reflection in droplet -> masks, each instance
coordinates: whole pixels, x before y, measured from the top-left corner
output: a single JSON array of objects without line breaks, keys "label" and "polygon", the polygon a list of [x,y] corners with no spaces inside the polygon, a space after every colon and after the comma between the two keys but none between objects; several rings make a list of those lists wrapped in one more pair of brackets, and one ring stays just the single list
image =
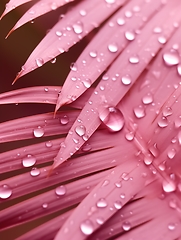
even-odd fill
[{"label": "reflection in droplet", "polygon": [[97,57],[97,51],[92,51],[88,54],[93,58]]},{"label": "reflection in droplet", "polygon": [[36,162],[36,158],[33,156],[29,154],[28,156],[27,154],[27,156],[23,158],[22,163],[23,166],[25,167],[29,167],[33,166]]},{"label": "reflection in droplet", "polygon": [[12,194],[12,190],[8,185],[4,184],[5,185],[0,186],[0,197],[1,199],[5,199],[9,198]]},{"label": "reflection in droplet", "polygon": [[175,230],[176,227],[174,223],[169,223],[168,228],[168,229],[172,231]]},{"label": "reflection in droplet", "polygon": [[84,221],[80,224],[80,228],[83,234],[84,233],[85,235],[89,235],[93,233],[94,229],[94,228],[93,224],[91,220],[88,219]]},{"label": "reflection in droplet", "polygon": [[173,149],[170,149],[167,154],[167,155],[169,159],[173,159],[176,153],[176,151],[173,147]]},{"label": "reflection in droplet", "polygon": [[43,203],[42,206],[45,210],[48,206],[48,203]]},{"label": "reflection in droplet", "polygon": [[103,122],[110,131],[115,132],[119,131],[123,128],[124,124],[124,117],[122,113],[118,108],[113,107],[110,107],[106,108],[99,113],[100,120]]}]

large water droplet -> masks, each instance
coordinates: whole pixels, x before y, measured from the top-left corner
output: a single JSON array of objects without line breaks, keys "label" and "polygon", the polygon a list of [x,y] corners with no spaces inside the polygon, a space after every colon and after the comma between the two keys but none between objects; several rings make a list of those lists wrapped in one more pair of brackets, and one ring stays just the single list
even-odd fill
[{"label": "large water droplet", "polygon": [[118,47],[117,44],[113,43],[112,43],[108,45],[108,48],[110,52],[114,53],[118,51]]},{"label": "large water droplet", "polygon": [[158,126],[162,128],[163,128],[168,126],[168,122],[167,118],[163,116],[158,122]]},{"label": "large water droplet", "polygon": [[131,228],[131,226],[130,222],[126,221],[125,221],[122,226],[122,227],[124,231],[129,231]]},{"label": "large water droplet", "polygon": [[44,129],[40,126],[39,125],[36,129],[35,128],[33,132],[35,137],[39,138],[43,136],[44,134]]},{"label": "large water droplet", "polygon": [[66,191],[66,190],[65,186],[61,185],[63,186],[60,186],[55,189],[55,193],[59,196],[61,196],[65,195]]},{"label": "large water droplet", "polygon": [[120,209],[122,208],[122,204],[121,201],[117,200],[119,201],[115,201],[114,203],[114,207],[119,210]]},{"label": "large water droplet", "polygon": [[137,55],[133,55],[135,56],[131,56],[129,59],[129,62],[135,64],[139,63],[139,57]]},{"label": "large water droplet", "polygon": [[122,112],[117,108],[113,107],[110,107],[106,108],[99,113],[100,120],[103,122],[110,131],[115,132],[119,131],[123,128],[124,124],[124,118]]},{"label": "large water droplet", "polygon": [[76,34],[81,34],[83,31],[83,26],[82,22],[78,22],[74,24],[73,25],[73,29]]},{"label": "large water droplet", "polygon": [[179,62],[179,55],[177,51],[172,51],[174,50],[166,52],[163,54],[163,59],[166,65],[169,66],[173,66],[178,64]]},{"label": "large water droplet", "polygon": [[105,199],[104,198],[100,198],[102,199],[98,200],[97,205],[96,203],[97,207],[102,208],[103,208],[107,207],[107,203]]},{"label": "large water droplet", "polygon": [[90,87],[92,83],[92,81],[88,78],[86,80],[85,78],[82,82],[83,84],[86,88],[90,88]]},{"label": "large water droplet", "polygon": [[142,98],[142,102],[146,105],[149,104],[153,102],[153,96],[149,93]]},{"label": "large water droplet", "polygon": [[22,163],[24,167],[29,167],[33,166],[36,162],[36,158],[33,156],[29,154],[30,155],[27,155],[24,159],[23,157]]},{"label": "large water droplet", "polygon": [[174,181],[168,180],[169,181],[165,180],[164,180],[162,184],[163,188],[163,190],[167,193],[172,192],[176,190],[176,185]]},{"label": "large water droplet", "polygon": [[84,125],[80,125],[75,128],[75,132],[80,136],[82,136],[86,133],[86,129]]},{"label": "large water droplet", "polygon": [[126,31],[125,34],[126,39],[130,41],[131,41],[135,39],[135,33],[131,31]]},{"label": "large water droplet", "polygon": [[125,85],[130,85],[132,81],[131,76],[127,74],[128,75],[123,76],[121,79],[122,83]]},{"label": "large water droplet", "polygon": [[136,117],[139,118],[139,119],[144,117],[145,116],[145,112],[144,108],[140,105],[140,106],[134,108],[133,110]]},{"label": "large water droplet", "polygon": [[0,197],[1,199],[5,199],[9,198],[12,194],[12,190],[8,185],[4,184],[5,185],[0,186]]},{"label": "large water droplet", "polygon": [[92,221],[87,219],[88,220],[83,221],[80,225],[80,228],[83,234],[84,233],[85,235],[89,235],[93,233],[94,229],[94,227]]},{"label": "large water droplet", "polygon": [[32,168],[31,173],[30,171],[30,175],[34,177],[35,176],[41,175],[40,174],[40,170],[37,168]]},{"label": "large water droplet", "polygon": [[44,60],[41,58],[37,58],[35,61],[38,67],[40,67],[44,64]]}]

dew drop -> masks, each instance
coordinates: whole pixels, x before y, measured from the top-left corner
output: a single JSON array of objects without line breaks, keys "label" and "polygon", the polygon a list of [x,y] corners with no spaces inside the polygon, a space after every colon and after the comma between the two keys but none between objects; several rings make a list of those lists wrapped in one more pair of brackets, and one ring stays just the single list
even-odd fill
[{"label": "dew drop", "polygon": [[59,37],[63,36],[62,35],[62,32],[60,31],[56,31],[55,34]]},{"label": "dew drop", "polygon": [[86,133],[86,129],[85,126],[81,125],[80,125],[75,128],[75,132],[80,136],[82,136]]},{"label": "dew drop", "polygon": [[24,159],[23,157],[22,164],[24,167],[29,167],[33,166],[36,162],[36,158],[33,156],[29,154],[30,155],[27,155]]},{"label": "dew drop", "polygon": [[172,231],[175,230],[175,226],[176,227],[174,223],[169,223],[168,228],[168,229]]},{"label": "dew drop", "polygon": [[71,63],[70,68],[72,71],[77,71],[77,67],[76,63]]},{"label": "dew drop", "polygon": [[133,41],[135,39],[135,35],[134,32],[130,31],[126,31],[125,34],[126,39],[130,41]]},{"label": "dew drop", "polygon": [[31,169],[30,175],[34,177],[40,175],[40,170],[37,168],[32,168],[32,171]]},{"label": "dew drop", "polygon": [[49,141],[45,143],[45,145],[47,148],[51,148],[52,146],[53,145],[51,141]]},{"label": "dew drop", "polygon": [[60,186],[55,189],[55,193],[59,196],[62,196],[66,194],[66,190],[65,186],[61,185],[63,186]]},{"label": "dew drop", "polygon": [[92,51],[88,54],[93,58],[97,57],[97,51]]},{"label": "dew drop", "polygon": [[172,51],[174,50],[166,52],[163,54],[163,59],[166,65],[169,66],[173,66],[178,64],[179,62],[179,56],[177,52],[178,51]]},{"label": "dew drop", "polygon": [[44,129],[41,127],[39,126],[35,129],[34,129],[33,133],[36,138],[39,138],[43,136],[44,134]]},{"label": "dew drop", "polygon": [[0,186],[0,197],[1,199],[5,199],[9,198],[12,194],[12,190],[8,185],[4,184],[5,185]]},{"label": "dew drop", "polygon": [[135,64],[139,63],[139,57],[137,55],[133,55],[135,56],[131,56],[129,59],[129,62]]},{"label": "dew drop", "polygon": [[88,78],[86,80],[85,78],[82,82],[83,84],[86,88],[90,88],[92,83],[90,79]]},{"label": "dew drop", "polygon": [[102,199],[98,200],[97,205],[96,203],[97,207],[102,208],[103,208],[107,207],[107,203],[105,199],[104,198],[100,198]]},{"label": "dew drop", "polygon": [[54,10],[58,9],[57,8],[57,5],[54,1],[51,5],[51,9]]},{"label": "dew drop", "polygon": [[179,116],[175,121],[175,127],[178,128],[181,126],[181,116]]},{"label": "dew drop", "polygon": [[124,124],[124,118],[122,112],[117,108],[113,107],[109,107],[100,112],[99,117],[100,119],[110,131],[114,132],[118,132],[119,131],[123,128]]},{"label": "dew drop", "polygon": [[87,10],[81,9],[79,12],[81,16],[86,16],[87,12],[85,11]]},{"label": "dew drop", "polygon": [[170,180],[166,181],[165,179],[162,184],[163,188],[163,190],[167,193],[172,192],[176,190],[176,186],[175,182],[174,182]]},{"label": "dew drop", "polygon": [[121,201],[117,200],[119,201],[115,201],[114,203],[114,207],[119,210],[120,209],[122,208],[122,204]]},{"label": "dew drop", "polygon": [[145,154],[144,161],[145,164],[148,165],[152,164],[153,160],[153,156],[152,155],[148,153],[149,154]]},{"label": "dew drop", "polygon": [[173,149],[170,149],[167,154],[167,155],[169,159],[173,159],[176,153],[176,151],[173,147]]},{"label": "dew drop", "polygon": [[158,122],[158,126],[162,128],[163,128],[168,126],[168,122],[167,118],[163,116]]},{"label": "dew drop", "polygon": [[56,63],[56,58],[54,58],[50,61],[52,64]]},{"label": "dew drop", "polygon": [[172,109],[173,108],[167,107],[163,110],[163,115],[164,117],[171,116],[173,112]]},{"label": "dew drop", "polygon": [[163,30],[159,27],[155,27],[153,30],[154,33],[161,33],[162,31]]},{"label": "dew drop", "polygon": [[132,16],[132,12],[128,10],[128,11],[125,12],[125,16],[128,18],[131,18]]},{"label": "dew drop", "polygon": [[126,133],[125,137],[128,141],[132,141],[134,138],[134,133],[133,132],[130,132]]},{"label": "dew drop", "polygon": [[37,58],[35,61],[38,67],[40,67],[44,64],[44,60],[41,58]]},{"label": "dew drop", "polygon": [[80,228],[83,234],[88,235],[92,234],[94,230],[94,228],[93,224],[91,220],[87,220],[83,221],[80,225]]},{"label": "dew drop", "polygon": [[177,71],[179,76],[181,76],[181,65],[180,63],[177,67]]},{"label": "dew drop", "polygon": [[125,85],[130,85],[132,81],[131,76],[127,74],[128,75],[123,76],[121,79],[122,83]]},{"label": "dew drop", "polygon": [[125,221],[122,226],[122,227],[124,231],[129,231],[131,228],[131,226],[130,222],[126,221]]},{"label": "dew drop", "polygon": [[145,112],[144,108],[140,105],[141,106],[136,107],[133,109],[135,116],[139,119],[144,117],[145,116]]},{"label": "dew drop", "polygon": [[81,34],[83,31],[83,24],[80,22],[76,22],[78,23],[73,24],[73,29],[76,34]]},{"label": "dew drop", "polygon": [[121,26],[123,26],[125,24],[125,20],[122,18],[118,18],[117,20],[117,24]]},{"label": "dew drop", "polygon": [[96,222],[100,225],[104,224],[104,219],[102,217],[98,217],[96,220]]},{"label": "dew drop", "polygon": [[167,40],[164,36],[159,36],[158,38],[158,42],[162,44],[164,44],[168,41]]},{"label": "dew drop", "polygon": [[63,126],[64,125],[68,124],[69,120],[68,116],[66,115],[65,115],[60,118],[60,122]]},{"label": "dew drop", "polygon": [[153,96],[149,93],[142,98],[142,102],[146,105],[149,104],[153,102]]},{"label": "dew drop", "polygon": [[115,3],[116,0],[105,0],[106,3],[111,4]]},{"label": "dew drop", "polygon": [[42,206],[45,210],[48,206],[48,203],[43,203]]},{"label": "dew drop", "polygon": [[87,152],[91,150],[92,149],[91,145],[87,143],[88,144],[84,144],[82,148],[83,153],[84,152]]},{"label": "dew drop", "polygon": [[108,45],[108,48],[110,52],[114,53],[118,51],[118,47],[117,44],[113,43],[112,43]]}]

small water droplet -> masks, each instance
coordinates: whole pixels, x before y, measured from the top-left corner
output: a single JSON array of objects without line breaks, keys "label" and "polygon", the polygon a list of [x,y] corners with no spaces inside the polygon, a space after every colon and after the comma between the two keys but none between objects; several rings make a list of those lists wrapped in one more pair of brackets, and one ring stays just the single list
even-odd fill
[{"label": "small water droplet", "polygon": [[174,223],[169,223],[168,228],[168,229],[172,231],[175,230],[176,227]]},{"label": "small water droplet", "polygon": [[92,81],[88,78],[86,80],[85,78],[82,82],[83,84],[86,88],[90,88],[92,83]]},{"label": "small water droplet", "polygon": [[69,120],[68,116],[66,115],[65,115],[60,118],[60,122],[63,126],[64,125],[68,124]]},{"label": "small water droplet", "polygon": [[164,36],[159,36],[158,38],[158,42],[162,44],[164,44],[168,41],[167,40]]},{"label": "small water droplet", "polygon": [[82,22],[78,22],[74,24],[73,25],[73,29],[76,34],[81,34],[83,31],[83,23]]},{"label": "small water droplet", "polygon": [[116,181],[115,185],[117,188],[121,188],[122,186],[122,185],[121,181],[117,182]]},{"label": "small water droplet", "polygon": [[9,198],[12,194],[12,190],[8,185],[4,184],[5,185],[0,186],[0,197],[1,199],[5,199]]},{"label": "small water droplet", "polygon": [[48,206],[48,203],[43,203],[42,206],[45,210]]},{"label": "small water droplet", "polygon": [[49,141],[45,143],[45,146],[48,148],[52,147],[52,145],[53,145],[51,141]]},{"label": "small water droplet", "polygon": [[115,201],[114,203],[114,207],[119,210],[120,209],[122,208],[122,204],[121,201],[117,200],[119,201]]},{"label": "small water droplet", "polygon": [[92,51],[88,54],[93,58],[97,57],[97,51]]},{"label": "small water droplet", "polygon": [[104,219],[102,217],[98,217],[96,220],[96,222],[100,225],[102,225],[104,223]]},{"label": "small water droplet", "polygon": [[162,128],[163,128],[168,126],[168,122],[167,118],[163,116],[158,122],[158,126]]},{"label": "small water droplet", "polygon": [[80,228],[83,234],[84,233],[85,235],[89,235],[93,233],[94,229],[94,227],[92,221],[87,219],[88,220],[84,220],[80,225]]},{"label": "small water droplet", "polygon": [[131,56],[129,59],[129,62],[135,64],[139,63],[139,57],[137,55],[133,55],[135,56]]},{"label": "small water droplet", "polygon": [[75,128],[75,132],[80,136],[82,136],[86,133],[86,129],[84,125],[80,125]]},{"label": "small water droplet", "polygon": [[166,65],[169,66],[173,66],[178,64],[179,62],[179,55],[177,51],[173,50],[171,51],[165,52],[163,55],[163,59]]},{"label": "small water droplet", "polygon": [[131,226],[130,222],[126,221],[125,221],[122,226],[122,227],[124,231],[129,231],[131,228]]},{"label": "small water droplet", "polygon": [[124,118],[122,112],[117,108],[113,107],[109,107],[107,108],[106,108],[102,111],[99,114],[100,119],[106,126],[110,131],[115,132],[119,131],[123,128],[124,124]]},{"label": "small water droplet", "polygon": [[81,9],[79,12],[81,16],[86,16],[87,12],[85,11],[87,10]]},{"label": "small water droplet", "polygon": [[38,67],[40,67],[44,64],[44,60],[41,58],[37,58],[35,61]]},{"label": "small water droplet", "polygon": [[181,75],[181,65],[180,63],[177,67],[177,71],[180,77]]},{"label": "small water droplet", "polygon": [[54,58],[50,61],[52,64],[56,63],[56,58]]},{"label": "small water droplet", "polygon": [[110,52],[114,53],[118,51],[118,47],[116,43],[112,43],[108,45],[108,48]]},{"label": "small water droplet", "polygon": [[51,3],[51,8],[52,10],[56,10],[57,8],[57,4],[54,2]]},{"label": "small water droplet", "polygon": [[62,35],[62,32],[60,31],[56,31],[56,35],[59,37],[63,36]]},{"label": "small water droplet", "polygon": [[134,138],[134,133],[133,132],[130,132],[126,133],[125,137],[128,141],[132,141]]},{"label": "small water droplet", "polygon": [[33,156],[29,154],[30,155],[27,155],[24,159],[23,157],[22,164],[24,167],[29,167],[33,166],[36,162],[36,158]]},{"label": "small water droplet", "polygon": [[39,126],[35,129],[34,129],[33,133],[36,138],[39,138],[43,136],[44,134],[44,129],[40,126]]},{"label": "small water droplet", "polygon": [[37,168],[32,168],[31,173],[30,171],[30,175],[34,177],[35,176],[41,175],[40,174],[40,170]]},{"label": "small water droplet", "polygon": [[72,62],[74,63],[71,63],[70,68],[72,71],[77,71],[77,67],[76,63]]},{"label": "small water droplet", "polygon": [[125,15],[127,18],[131,18],[132,16],[132,12],[128,10],[126,12],[125,10]]},{"label": "small water droplet", "polygon": [[66,194],[66,190],[65,186],[62,185],[60,186],[55,189],[55,193],[59,196],[62,196]]},{"label": "small water droplet", "polygon": [[82,148],[83,153],[84,152],[87,152],[91,150],[92,149],[91,145],[87,143],[88,144],[84,144]]},{"label": "small water droplet", "polygon": [[118,18],[117,20],[117,24],[121,26],[123,26],[125,24],[125,20],[122,18]]},{"label": "small water droplet", "polygon": [[132,80],[130,75],[127,74],[121,78],[122,83],[125,85],[130,85],[132,81]]},{"label": "small water droplet", "polygon": [[162,184],[163,188],[163,190],[167,193],[172,192],[176,190],[176,186],[175,182],[174,182],[170,180],[166,181],[168,180],[164,180]]},{"label": "small water droplet", "polygon": [[121,177],[124,181],[128,181],[129,179],[129,174],[125,172],[123,173],[122,173]]},{"label": "small water droplet", "polygon": [[103,208],[107,207],[107,203],[105,199],[104,198],[100,198],[102,199],[99,199],[96,205],[98,206],[96,207]]},{"label": "small water droplet", "polygon": [[153,96],[149,93],[142,98],[142,102],[146,105],[149,104],[153,102]]},{"label": "small water droplet", "polygon": [[148,153],[149,154],[145,154],[144,161],[145,164],[148,165],[152,164],[153,160],[153,156],[152,155]]},{"label": "small water droplet", "polygon": [[173,147],[173,149],[170,149],[167,154],[167,155],[169,159],[173,159],[176,153],[176,151]]},{"label": "small water droplet", "polygon": [[159,27],[155,27],[153,30],[154,33],[161,33],[162,31],[163,30]]},{"label": "small water droplet", "polygon": [[145,112],[144,108],[140,105],[141,106],[136,107],[133,109],[135,116],[139,119],[144,117],[145,116]]},{"label": "small water droplet", "polygon": [[125,34],[126,39],[130,41],[133,41],[135,38],[135,33],[131,31],[126,31]]}]

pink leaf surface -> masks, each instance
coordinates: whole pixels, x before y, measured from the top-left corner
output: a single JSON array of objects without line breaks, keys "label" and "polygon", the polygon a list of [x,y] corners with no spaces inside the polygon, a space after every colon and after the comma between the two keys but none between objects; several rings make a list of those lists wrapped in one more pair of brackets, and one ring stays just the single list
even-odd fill
[{"label": "pink leaf surface", "polygon": [[[154,1],[146,2],[143,0],[138,0],[136,1],[131,1],[122,8],[109,19],[105,25],[100,30],[88,45],[75,63],[76,69],[72,68],[65,82],[61,92],[58,99],[56,110],[58,110],[61,105],[72,102],[77,98],[93,84],[102,72],[103,73],[109,66],[118,56],[128,44],[140,35],[137,33],[138,29],[141,30],[147,23],[157,10],[163,6],[160,1]],[[129,18],[125,17],[126,12],[133,9],[133,15]],[[139,9],[135,8],[136,5],[139,6]],[[115,47],[115,51],[111,49]]]},{"label": "pink leaf surface", "polygon": [[[104,1],[91,0],[91,1],[86,0],[81,2],[66,14],[66,16],[57,23],[50,31],[35,49],[30,56],[15,80],[16,81],[19,77],[24,75],[36,68],[41,67],[45,62],[49,61],[54,58],[61,53],[68,50],[70,47],[79,41],[96,27],[97,27],[108,17],[120,7],[123,5],[126,0],[118,0],[114,3],[107,3]],[[20,19],[17,23],[13,29],[14,30],[24,24],[24,20]],[[83,16],[79,13],[83,10],[87,13]],[[28,20],[29,22],[29,15]]]},{"label": "pink leaf surface", "polygon": [[[116,60],[107,72],[108,79],[104,80],[104,77],[99,83],[94,92],[73,125],[70,131],[72,134],[68,135],[65,141],[65,147],[61,149],[56,158],[54,162],[53,168],[55,168],[67,159],[69,158],[70,154],[75,152],[75,144],[68,144],[72,142],[72,138],[77,138],[79,142],[78,147],[81,147],[85,141],[85,137],[76,132],[76,128],[84,128],[84,132],[83,135],[86,135],[86,138],[91,136],[99,126],[101,122],[99,116],[104,114],[105,108],[112,106],[116,106],[129,90],[136,81],[137,79],[147,66],[147,65],[152,59],[155,54],[162,48],[162,44],[158,41],[158,34],[153,34],[153,30],[159,20],[160,26],[164,35],[166,39],[169,39],[173,33],[175,29],[173,24],[175,21],[179,22],[181,17],[178,6],[175,2],[169,2],[147,25],[141,32],[138,40],[131,43],[129,45]],[[120,80],[119,78],[123,78],[124,77],[128,77],[129,83]],[[168,17],[168,15],[172,16],[173,21],[172,23]],[[148,35],[150,37],[148,40]],[[122,64],[120,67],[120,62]]]}]

